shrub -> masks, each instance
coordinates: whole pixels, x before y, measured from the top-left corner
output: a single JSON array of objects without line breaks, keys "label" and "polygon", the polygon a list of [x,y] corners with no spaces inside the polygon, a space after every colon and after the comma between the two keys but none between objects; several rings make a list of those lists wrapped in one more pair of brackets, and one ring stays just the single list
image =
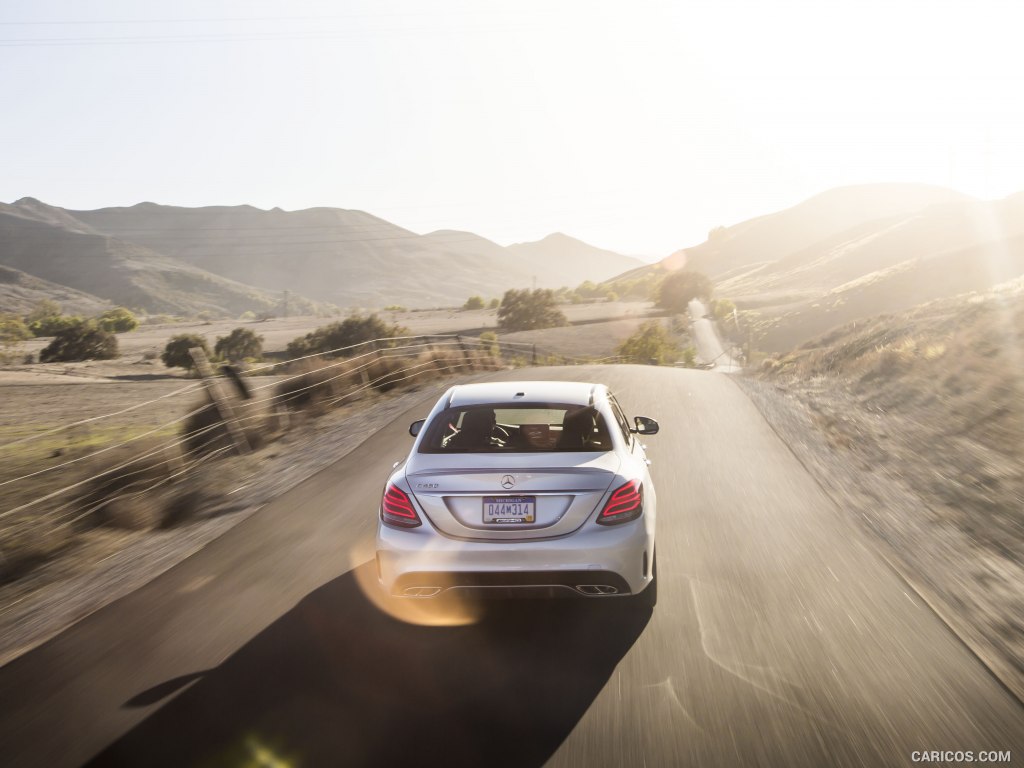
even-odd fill
[{"label": "shrub", "polygon": [[477,295],[475,295],[468,298],[462,308],[464,310],[479,310],[484,308],[485,304],[483,298]]},{"label": "shrub", "polygon": [[125,308],[121,307],[117,307],[101,314],[97,319],[97,326],[102,330],[113,333],[120,333],[132,331],[139,326],[138,321],[132,312]]},{"label": "shrub", "polygon": [[512,331],[540,329],[567,325],[567,320],[564,314],[558,309],[554,293],[551,289],[520,290],[510,289],[505,293],[498,311],[498,323],[500,327]]},{"label": "shrub", "polygon": [[646,364],[651,363],[659,365],[674,362],[678,357],[680,353],[679,347],[659,321],[653,320],[640,325],[639,329],[618,347],[618,353],[633,362]]},{"label": "shrub", "polygon": [[16,343],[32,337],[33,335],[22,319],[14,315],[8,314],[0,315],[0,343],[7,345]]},{"label": "shrub", "polygon": [[710,279],[702,273],[685,270],[681,270],[667,276],[662,282],[658,291],[657,305],[672,312],[685,313],[691,300],[701,298],[708,298],[712,291],[712,285]]},{"label": "shrub", "polygon": [[497,342],[497,334],[491,331],[487,331],[482,333],[479,338],[482,343],[481,348],[485,350],[495,357],[500,356],[500,348]]},{"label": "shrub", "polygon": [[489,303],[488,306],[489,309],[498,309],[500,306],[500,300],[497,298],[492,298]]},{"label": "shrub", "polygon": [[343,348],[377,339],[386,339],[410,334],[408,328],[395,324],[389,324],[375,314],[365,316],[356,314],[349,317],[342,321],[323,326],[289,343],[287,347],[287,355],[292,359],[313,354],[321,354],[337,350],[341,356],[351,356],[356,351]]},{"label": "shrub", "polygon": [[244,322],[251,322],[256,320],[256,314],[250,310],[247,310],[239,316],[238,320]]},{"label": "shrub", "polygon": [[218,337],[215,346],[215,351],[218,356],[233,362],[239,361],[249,358],[259,358],[262,354],[262,348],[263,338],[250,329],[240,327],[235,329],[227,337]]},{"label": "shrub", "polygon": [[99,328],[94,322],[80,321],[78,323],[59,331],[49,345],[40,352],[40,362],[68,362],[94,359],[98,360],[113,359],[118,356],[118,346],[116,336]]},{"label": "shrub", "polygon": [[39,337],[55,336],[61,331],[75,327],[83,323],[83,318],[76,316],[54,315],[56,316],[48,316],[32,320],[28,325],[29,329],[34,336]]},{"label": "shrub", "polygon": [[717,320],[724,320],[732,317],[736,308],[734,302],[728,299],[717,299],[711,301],[709,307],[711,315]]},{"label": "shrub", "polygon": [[54,300],[45,299],[38,302],[32,310],[25,317],[25,324],[30,325],[33,323],[47,318],[60,316],[62,312],[61,305]]},{"label": "shrub", "polygon": [[180,367],[190,371],[195,365],[189,350],[195,347],[200,347],[209,356],[209,348],[205,338],[198,334],[180,334],[172,337],[168,342],[160,358],[166,367]]}]

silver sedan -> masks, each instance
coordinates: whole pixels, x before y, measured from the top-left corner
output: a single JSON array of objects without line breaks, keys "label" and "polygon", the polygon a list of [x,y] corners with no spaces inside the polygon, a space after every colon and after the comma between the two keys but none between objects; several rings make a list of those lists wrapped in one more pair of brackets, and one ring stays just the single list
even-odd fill
[{"label": "silver sedan", "polygon": [[631,423],[607,387],[593,383],[528,381],[459,385],[447,390],[426,418],[412,423],[410,433],[417,437],[408,457],[388,478],[379,511],[376,560],[378,578],[385,593],[396,598],[428,598],[469,591],[487,596],[578,596],[598,599],[628,596],[651,606],[656,602],[655,557],[656,496],[640,436],[656,434],[659,425],[652,418],[636,417]]}]

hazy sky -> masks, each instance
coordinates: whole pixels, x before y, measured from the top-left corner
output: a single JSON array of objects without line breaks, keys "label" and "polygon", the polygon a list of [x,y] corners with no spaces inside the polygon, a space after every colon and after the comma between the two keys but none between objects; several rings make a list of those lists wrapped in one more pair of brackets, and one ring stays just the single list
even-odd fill
[{"label": "hazy sky", "polygon": [[1024,10],[1018,2],[728,1],[675,2],[366,0],[361,2],[226,0],[160,1],[0,0],[0,201],[30,195],[70,209],[128,205],[144,200],[181,205],[241,204],[292,209],[323,205],[363,209],[420,232],[441,228],[468,229],[503,243],[535,239],[556,229],[622,252],[656,258],[704,239],[707,229],[784,207],[832,186],[875,181],[912,181],[945,185],[988,199],[1024,189]]}]

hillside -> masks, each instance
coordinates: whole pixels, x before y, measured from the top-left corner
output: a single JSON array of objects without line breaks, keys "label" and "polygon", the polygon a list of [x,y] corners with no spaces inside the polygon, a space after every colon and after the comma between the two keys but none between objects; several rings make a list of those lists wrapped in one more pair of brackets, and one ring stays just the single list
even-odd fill
[{"label": "hillside", "polygon": [[1024,194],[993,202],[964,201],[932,206],[910,216],[878,222],[875,230],[848,232],[743,275],[723,280],[715,288],[721,295],[733,298],[741,305],[756,306],[761,337],[759,346],[766,351],[783,351],[837,325],[857,319],[904,310],[921,303],[970,291],[983,292],[1002,282],[1024,274]]},{"label": "hillside", "polygon": [[[0,214],[0,264],[52,283],[114,303],[151,312],[194,315],[204,311],[235,316],[247,310],[259,311],[273,308],[279,300],[277,296],[215,275],[139,245],[102,234],[93,234],[86,225],[65,221],[58,213],[52,216],[30,215],[24,210],[17,216],[8,208]],[[32,208],[38,208],[38,201],[31,201]]]},{"label": "hillside", "polygon": [[536,284],[540,287],[575,286],[587,279],[600,280],[641,263],[635,259],[599,249],[562,235],[506,248],[472,233],[446,230],[420,235],[361,211],[317,207],[300,211],[262,210],[250,206],[185,208],[144,203],[131,207],[69,212],[77,219],[96,230],[138,244],[225,277],[269,290],[283,289],[347,307],[369,307],[399,304],[418,307],[461,304],[469,295],[500,296],[506,289]]},{"label": "hillside", "polygon": [[1010,238],[1024,233],[1024,195],[1016,195],[1004,200],[989,202],[962,200],[933,205],[905,215],[876,220],[839,233],[810,247],[793,252],[757,269],[721,281],[722,289],[738,295],[783,293],[788,294],[800,293],[817,294],[823,289],[834,289],[870,274],[896,266],[907,260]]},{"label": "hillside", "polygon": [[0,266],[0,311],[22,315],[26,314],[42,300],[55,300],[66,314],[88,316],[96,315],[111,307],[110,303],[91,295],[29,275],[16,269]]},{"label": "hillside", "polygon": [[546,287],[575,286],[582,282],[578,275],[585,272],[585,279],[599,283],[623,272],[644,265],[641,260],[596,247],[561,233],[553,233],[538,241],[512,244],[506,249],[517,263],[537,276],[539,285]]},{"label": "hillside", "polygon": [[935,253],[909,259],[889,268],[877,271],[843,285],[819,298],[790,305],[779,311],[759,310],[763,316],[759,347],[768,352],[784,351],[816,335],[847,322],[905,310],[926,302],[969,292],[983,292],[1002,282],[1024,274],[1024,235],[1002,239],[962,249]]},{"label": "hillside", "polygon": [[635,268],[610,280],[612,286],[621,281],[642,279],[652,274],[661,274],[685,267],[705,273],[716,282],[751,275],[795,254],[812,253],[835,246],[858,236],[869,236],[874,232],[930,206],[969,200],[966,196],[944,188],[910,184],[876,184],[836,188],[822,193],[787,209],[758,217],[727,227],[715,228],[705,242],[677,251],[655,264]]},{"label": "hillside", "polygon": [[757,265],[774,262],[834,237],[838,234],[859,228],[876,229],[892,218],[911,215],[931,205],[962,201],[967,198],[960,194],[940,187],[905,184],[875,184],[837,188],[824,192],[788,209],[749,220],[716,232],[710,239],[699,245],[685,250],[687,266],[717,279]]},{"label": "hillside", "polygon": [[756,350],[769,353],[786,351],[840,324],[881,314],[902,311],[923,302],[949,297],[968,291],[986,291],[1001,282],[1024,274],[1024,193],[995,201],[981,201],[939,188],[914,185],[874,185],[833,189],[791,208],[714,231],[707,243],[672,254],[659,264],[632,270],[609,282],[619,292],[629,282],[653,277],[684,267],[709,273],[715,283],[715,296],[732,299],[742,311]]}]

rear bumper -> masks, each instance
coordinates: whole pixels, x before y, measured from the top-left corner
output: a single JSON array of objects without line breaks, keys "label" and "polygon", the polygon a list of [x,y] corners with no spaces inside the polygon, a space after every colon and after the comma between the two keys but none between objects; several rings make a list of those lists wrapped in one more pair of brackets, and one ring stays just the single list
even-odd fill
[{"label": "rear bumper", "polygon": [[390,592],[396,597],[434,597],[443,593],[460,592],[488,598],[546,597],[553,598],[582,596],[591,597],[622,596],[631,594],[629,584],[618,574],[607,571],[592,570],[586,571],[497,572],[408,572],[397,578]]},{"label": "rear bumper", "polygon": [[416,529],[397,529],[382,525],[378,528],[376,566],[382,588],[391,595],[402,597],[432,597],[454,592],[470,591],[489,596],[618,596],[638,593],[648,585],[653,554],[653,532],[648,532],[645,517],[616,527],[599,526],[589,521],[576,532],[556,539],[503,542],[452,539],[439,534],[427,523]]}]

